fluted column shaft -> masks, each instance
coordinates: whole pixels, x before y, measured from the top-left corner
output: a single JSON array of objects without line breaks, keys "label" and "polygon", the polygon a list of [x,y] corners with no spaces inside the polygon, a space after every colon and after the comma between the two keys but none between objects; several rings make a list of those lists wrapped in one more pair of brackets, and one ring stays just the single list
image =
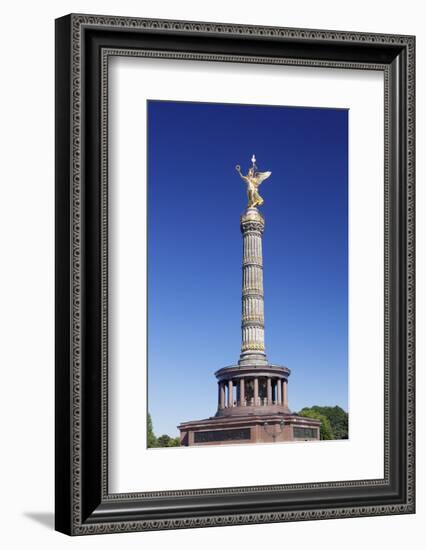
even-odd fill
[{"label": "fluted column shaft", "polygon": [[244,365],[267,363],[265,351],[264,336],[264,311],[263,278],[262,236],[264,228],[264,219],[256,208],[248,208],[241,218],[241,229],[243,237],[242,296],[242,339],[241,352],[239,364]]}]

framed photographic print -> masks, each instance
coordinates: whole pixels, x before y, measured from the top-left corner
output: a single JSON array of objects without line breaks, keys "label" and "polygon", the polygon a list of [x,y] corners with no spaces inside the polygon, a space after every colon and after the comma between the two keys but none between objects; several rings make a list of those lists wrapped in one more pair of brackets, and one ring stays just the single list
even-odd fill
[{"label": "framed photographic print", "polygon": [[56,20],[56,529],[70,535],[414,513],[414,141],[415,137],[414,36],[405,36],[72,14]]}]

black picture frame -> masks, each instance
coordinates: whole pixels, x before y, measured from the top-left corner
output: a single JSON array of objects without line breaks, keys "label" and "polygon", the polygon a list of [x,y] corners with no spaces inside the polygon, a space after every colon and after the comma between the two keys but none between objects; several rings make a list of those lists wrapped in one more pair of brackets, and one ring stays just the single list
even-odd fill
[{"label": "black picture frame", "polygon": [[[56,406],[55,450],[56,456],[56,530],[71,535],[78,535],[164,529],[415,513],[414,448],[414,263],[415,37],[411,36],[146,19],[110,16],[71,14],[56,20]],[[137,51],[149,57],[200,59],[356,69],[383,70],[385,86],[384,198],[385,222],[384,294],[385,300],[384,479],[251,487],[236,487],[148,493],[108,494],[107,463],[107,405],[108,399],[107,358],[107,177],[105,141],[108,110],[106,83],[108,55],[132,55]]]}]

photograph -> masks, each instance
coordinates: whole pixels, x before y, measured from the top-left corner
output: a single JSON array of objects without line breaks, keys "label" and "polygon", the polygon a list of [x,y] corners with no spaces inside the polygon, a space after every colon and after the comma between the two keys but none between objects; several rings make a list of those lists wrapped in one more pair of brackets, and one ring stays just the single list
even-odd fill
[{"label": "photograph", "polygon": [[340,108],[147,100],[147,248],[148,284],[147,355],[148,375],[147,448],[317,441],[349,439],[348,382],[348,136],[349,110]]}]

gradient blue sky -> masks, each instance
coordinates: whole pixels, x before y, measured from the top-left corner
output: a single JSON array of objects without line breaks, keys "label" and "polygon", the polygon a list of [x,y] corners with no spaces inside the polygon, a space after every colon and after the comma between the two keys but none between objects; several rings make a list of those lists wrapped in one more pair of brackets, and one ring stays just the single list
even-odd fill
[{"label": "gradient blue sky", "polygon": [[214,416],[217,406],[217,383],[213,372],[238,360],[240,349],[242,241],[238,222],[247,202],[245,185],[234,169],[238,163],[245,174],[255,152],[259,171],[272,170],[272,176],[261,185],[260,192],[266,202],[261,208],[266,224],[263,240],[266,350],[270,362],[285,365],[292,370],[289,385],[289,405],[294,412],[311,405],[339,405],[347,411],[348,389],[347,347],[348,235],[348,110],[336,109],[148,101],[148,409],[151,414],[156,435],[178,435],[177,423]]}]

